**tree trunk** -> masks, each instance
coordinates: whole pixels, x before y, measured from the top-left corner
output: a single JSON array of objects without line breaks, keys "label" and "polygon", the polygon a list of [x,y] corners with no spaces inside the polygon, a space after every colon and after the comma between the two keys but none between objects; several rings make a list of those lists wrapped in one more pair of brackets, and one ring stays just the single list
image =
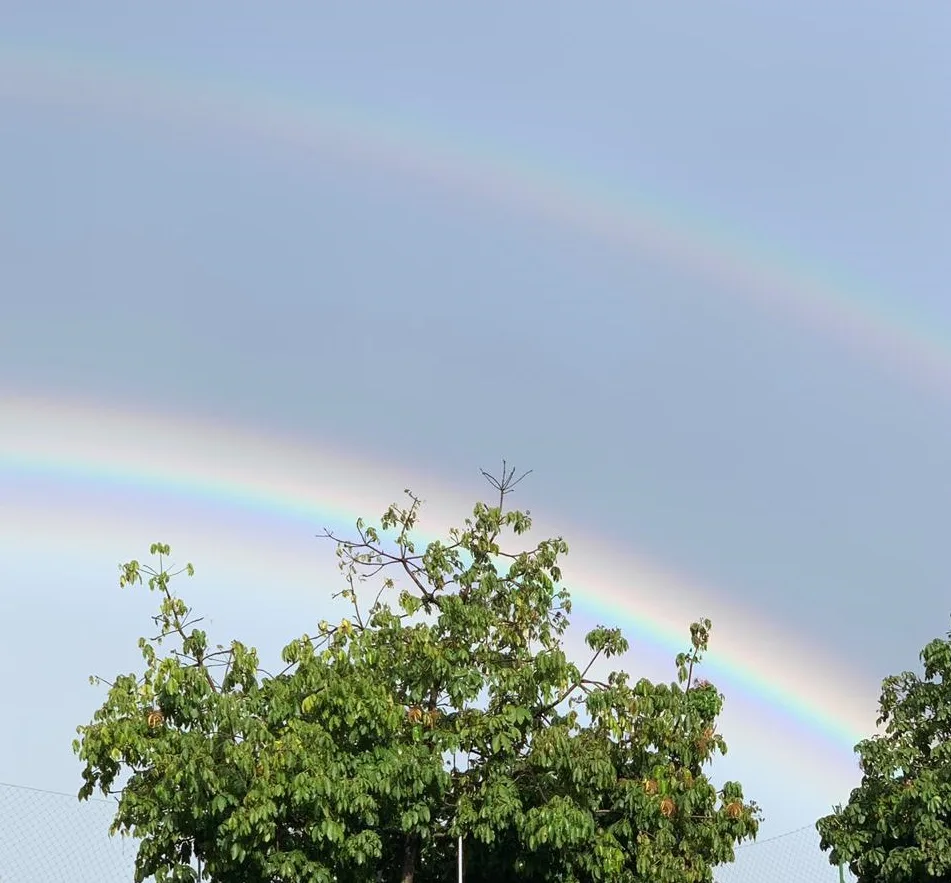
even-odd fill
[{"label": "tree trunk", "polygon": [[413,883],[419,852],[419,837],[415,834],[407,834],[405,839],[404,856],[401,877],[401,883]]}]

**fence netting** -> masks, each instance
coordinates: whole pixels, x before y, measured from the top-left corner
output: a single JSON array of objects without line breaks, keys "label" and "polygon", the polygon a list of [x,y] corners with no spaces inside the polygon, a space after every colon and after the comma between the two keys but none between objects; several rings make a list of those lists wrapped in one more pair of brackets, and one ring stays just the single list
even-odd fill
[{"label": "fence netting", "polygon": [[[136,843],[131,839],[107,834],[117,806],[114,801],[94,799],[81,803],[72,795],[10,785],[0,784],[0,883],[128,883],[132,882]],[[818,833],[809,825],[783,835],[745,844],[738,848],[735,863],[718,869],[715,875],[718,883],[833,883],[838,883],[839,873],[819,849]]]}]

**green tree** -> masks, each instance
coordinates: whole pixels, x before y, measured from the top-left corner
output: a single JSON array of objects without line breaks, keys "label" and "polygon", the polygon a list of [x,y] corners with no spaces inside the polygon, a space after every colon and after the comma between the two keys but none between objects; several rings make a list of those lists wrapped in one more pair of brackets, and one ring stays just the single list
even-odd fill
[{"label": "green tree", "polygon": [[120,585],[146,582],[159,596],[158,637],[139,639],[145,672],[120,675],[74,746],[84,764],[81,800],[98,790],[119,795],[113,830],[139,837],[135,880],[261,883],[311,881],[428,883],[453,879],[457,837],[463,837],[466,881],[622,881],[660,883],[712,881],[712,867],[733,860],[735,844],[756,834],[760,811],[733,781],[716,790],[703,769],[726,745],[715,729],[723,698],[712,684],[694,678],[712,627],[706,619],[692,625],[690,648],[676,658],[677,682],[656,684],[616,671],[596,680],[593,664],[625,652],[628,644],[616,628],[597,627],[586,636],[591,656],[583,670],[567,658],[562,641],[571,607],[557,561],[568,549],[559,537],[514,554],[502,548],[503,535],[524,536],[531,527],[530,513],[506,510],[506,497],[517,482],[504,466],[493,505],[478,503],[462,528],[418,550],[413,536],[421,503],[408,490],[409,504],[389,507],[376,528],[358,520],[355,539],[336,541],[348,615],[290,642],[283,650],[284,670],[272,675],[260,670],[257,651],[238,641],[211,649],[184,600],[173,591],[168,546],[154,544],[155,568],[132,561],[121,568]]},{"label": "green tree", "polygon": [[951,880],[951,639],[951,631],[945,639],[934,639],[922,650],[923,676],[909,671],[886,678],[882,684],[878,725],[886,729],[855,746],[863,776],[859,787],[853,790],[845,807],[840,806],[817,822],[822,850],[828,850],[831,864],[847,864],[860,883],[920,883]]}]

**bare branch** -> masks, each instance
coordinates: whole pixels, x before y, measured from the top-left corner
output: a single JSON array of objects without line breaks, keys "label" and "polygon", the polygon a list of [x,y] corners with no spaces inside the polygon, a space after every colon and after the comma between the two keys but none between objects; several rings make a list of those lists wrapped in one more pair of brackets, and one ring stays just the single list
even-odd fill
[{"label": "bare branch", "polygon": [[499,507],[502,508],[505,496],[512,492],[517,485],[534,470],[529,470],[522,474],[518,479],[514,479],[515,470],[514,466],[509,470],[505,459],[502,459],[502,466],[501,477],[497,477],[483,469],[479,470],[491,486],[499,492]]}]

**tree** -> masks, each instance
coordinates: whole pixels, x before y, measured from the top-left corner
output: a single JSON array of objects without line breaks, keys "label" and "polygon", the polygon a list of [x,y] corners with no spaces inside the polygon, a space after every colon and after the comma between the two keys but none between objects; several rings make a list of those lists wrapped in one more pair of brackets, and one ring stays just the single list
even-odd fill
[{"label": "tree", "polygon": [[930,641],[920,654],[925,676],[908,671],[886,678],[882,684],[878,724],[886,729],[855,746],[863,776],[859,787],[853,790],[846,807],[836,806],[833,813],[817,820],[822,850],[830,850],[830,863],[846,863],[860,883],[919,883],[951,880],[951,631],[946,638]]},{"label": "tree", "polygon": [[[726,746],[715,725],[724,699],[712,684],[695,678],[712,627],[708,619],[692,624],[690,649],[676,657],[677,682],[656,684],[616,671],[596,680],[593,665],[627,651],[620,630],[598,626],[586,636],[591,655],[583,670],[568,659],[562,641],[571,607],[557,561],[568,550],[562,538],[544,540],[525,552],[509,553],[500,545],[504,533],[520,537],[531,528],[530,513],[505,509],[506,498],[517,482],[503,464],[495,504],[478,503],[462,528],[418,551],[414,535],[421,502],[408,491],[409,504],[389,507],[376,528],[358,520],[353,541],[335,537],[349,615],[290,642],[283,650],[284,670],[273,675],[260,670],[257,651],[236,640],[212,650],[184,600],[173,591],[168,546],[153,544],[157,567],[130,562],[121,567],[121,586],[146,582],[160,596],[157,637],[139,640],[145,672],[118,676],[74,747],[84,764],[81,800],[99,790],[119,795],[112,831],[139,837],[135,880],[262,883],[308,881],[428,883],[453,879],[457,837],[464,838],[466,881],[621,881],[661,883],[711,881],[713,866],[733,860],[735,844],[756,834],[760,812],[734,781],[717,790],[702,770]],[[161,652],[165,640],[177,642],[172,652]]]}]

